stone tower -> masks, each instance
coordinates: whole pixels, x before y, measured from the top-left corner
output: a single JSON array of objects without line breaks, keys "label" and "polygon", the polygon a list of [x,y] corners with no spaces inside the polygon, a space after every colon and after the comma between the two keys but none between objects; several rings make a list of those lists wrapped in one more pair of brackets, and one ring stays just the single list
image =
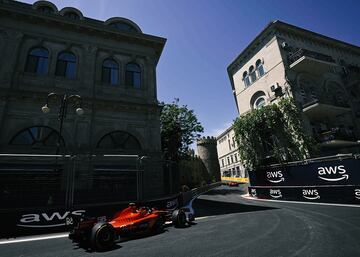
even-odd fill
[{"label": "stone tower", "polygon": [[197,148],[198,154],[205,166],[210,176],[211,180],[215,179],[216,181],[220,181],[220,168],[218,159],[217,148],[217,141],[215,137],[204,137],[202,138],[197,140]]}]

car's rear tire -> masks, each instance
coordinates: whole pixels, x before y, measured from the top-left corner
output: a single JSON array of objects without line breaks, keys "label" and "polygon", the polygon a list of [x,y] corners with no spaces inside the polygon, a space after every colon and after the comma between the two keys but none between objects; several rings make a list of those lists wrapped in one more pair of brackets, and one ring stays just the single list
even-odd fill
[{"label": "car's rear tire", "polygon": [[165,221],[164,217],[160,216],[159,216],[154,225],[154,232],[157,234],[163,232],[164,228]]},{"label": "car's rear tire", "polygon": [[184,211],[180,209],[179,210],[175,210],[172,215],[172,221],[175,227],[185,227],[187,222],[186,217],[186,215]]},{"label": "car's rear tire", "polygon": [[116,234],[115,230],[111,224],[107,223],[98,223],[92,228],[91,235],[91,244],[94,249],[101,250],[105,250],[113,248],[113,247],[115,243]]}]

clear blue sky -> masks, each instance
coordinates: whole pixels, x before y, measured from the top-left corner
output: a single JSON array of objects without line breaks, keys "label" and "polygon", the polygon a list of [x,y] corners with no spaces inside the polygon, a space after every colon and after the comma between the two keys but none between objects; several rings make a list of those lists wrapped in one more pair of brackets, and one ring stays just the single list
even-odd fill
[{"label": "clear blue sky", "polygon": [[[180,104],[184,104],[193,109],[205,129],[204,135],[211,135],[216,136],[233,122],[237,115],[236,107],[226,69],[231,62],[261,31],[272,20],[279,20],[360,46],[360,0],[344,0],[340,1],[328,0],[245,0],[185,0],[181,1],[167,0],[51,0],[60,9],[66,6],[71,6],[80,9],[84,16],[102,20],[117,16],[128,18],[138,24],[144,33],[155,35],[167,38],[167,42],[159,63],[157,70],[158,97],[160,101],[170,102],[175,98],[180,98]],[[35,2],[26,0],[29,4]]]}]

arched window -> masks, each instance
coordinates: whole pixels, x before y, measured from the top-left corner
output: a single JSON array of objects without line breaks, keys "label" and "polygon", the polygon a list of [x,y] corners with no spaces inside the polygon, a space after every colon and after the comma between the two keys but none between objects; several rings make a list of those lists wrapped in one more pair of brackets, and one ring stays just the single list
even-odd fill
[{"label": "arched window", "polygon": [[74,54],[70,52],[63,52],[58,55],[56,70],[56,75],[68,78],[73,79],[76,77],[76,58]]},{"label": "arched window", "polygon": [[111,59],[105,59],[102,65],[102,82],[108,83],[109,84],[114,85],[118,84],[119,78],[119,66],[117,62],[115,60]]},{"label": "arched window", "polygon": [[246,70],[243,74],[243,79],[245,87],[251,86],[250,85],[250,79],[248,74]]},{"label": "arched window", "polygon": [[[30,127],[20,131],[13,137],[9,143],[11,145],[26,145],[37,148],[40,147],[53,146],[57,146],[57,145],[59,138],[59,133],[55,130],[49,127],[41,126],[33,126],[35,127]],[[60,141],[60,145],[63,146],[65,145],[63,138],[61,138]]]},{"label": "arched window", "polygon": [[47,74],[48,70],[49,57],[49,53],[47,49],[40,47],[42,48],[33,48],[33,49],[29,51],[26,64],[25,71],[28,72],[39,74]]},{"label": "arched window", "polygon": [[134,87],[135,88],[140,88],[141,86],[141,70],[139,65],[135,63],[128,63],[126,66],[126,70],[125,79],[126,85],[130,85]]},{"label": "arched window", "polygon": [[254,109],[258,109],[265,105],[265,99],[262,95],[261,97],[257,98],[254,103],[253,107]]},{"label": "arched window", "polygon": [[52,13],[56,12],[51,7],[47,6],[43,5],[45,6],[41,6],[36,9],[38,10],[45,13]]},{"label": "arched window", "polygon": [[74,20],[80,20],[80,17],[77,13],[70,11],[66,12],[65,12],[63,16]]},{"label": "arched window", "polygon": [[250,107],[253,109],[258,109],[265,105],[266,103],[266,96],[264,92],[262,91],[258,91],[251,97],[250,102]]},{"label": "arched window", "polygon": [[263,65],[261,60],[259,58],[256,62],[256,68],[258,75],[258,77],[262,77],[265,73]]},{"label": "arched window", "polygon": [[111,23],[109,26],[121,31],[132,32],[137,32],[137,29],[130,25],[130,24],[123,22],[114,22],[116,23]]},{"label": "arched window", "polygon": [[139,142],[135,137],[128,133],[123,131],[115,131],[108,134],[107,134],[100,139],[97,145],[97,148],[101,149],[114,150],[118,150],[126,152],[137,152],[141,150],[141,146]]},{"label": "arched window", "polygon": [[253,65],[251,65],[249,69],[249,75],[251,79],[251,83],[255,82],[257,78],[256,77],[256,73]]}]

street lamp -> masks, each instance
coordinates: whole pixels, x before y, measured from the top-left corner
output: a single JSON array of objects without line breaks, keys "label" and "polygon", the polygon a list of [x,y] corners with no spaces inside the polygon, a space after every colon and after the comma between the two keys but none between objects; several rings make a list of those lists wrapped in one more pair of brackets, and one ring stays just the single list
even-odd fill
[{"label": "street lamp", "polygon": [[60,103],[60,108],[58,114],[58,119],[60,123],[59,130],[59,135],[57,143],[56,155],[58,154],[60,145],[60,141],[62,136],[62,133],[63,121],[66,116],[67,112],[67,108],[69,101],[73,101],[79,105],[79,107],[75,109],[76,114],[80,116],[84,114],[84,110],[82,108],[82,98],[78,95],[69,95],[69,96],[66,94],[60,95],[56,93],[49,93],[47,97],[46,103],[41,109],[44,114],[46,114],[50,112],[49,101],[49,99],[53,98],[58,99],[60,98],[61,102]]}]

